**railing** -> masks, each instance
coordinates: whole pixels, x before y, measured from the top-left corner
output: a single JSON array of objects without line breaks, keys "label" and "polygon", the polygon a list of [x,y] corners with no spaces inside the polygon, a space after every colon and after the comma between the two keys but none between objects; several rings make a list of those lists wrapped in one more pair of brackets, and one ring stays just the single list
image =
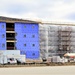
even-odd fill
[{"label": "railing", "polygon": [[14,28],[6,28],[6,31],[14,31]]},{"label": "railing", "polygon": [[14,50],[16,48],[12,47],[7,47],[7,50]]},{"label": "railing", "polygon": [[11,37],[7,37],[6,40],[16,40],[16,39]]}]

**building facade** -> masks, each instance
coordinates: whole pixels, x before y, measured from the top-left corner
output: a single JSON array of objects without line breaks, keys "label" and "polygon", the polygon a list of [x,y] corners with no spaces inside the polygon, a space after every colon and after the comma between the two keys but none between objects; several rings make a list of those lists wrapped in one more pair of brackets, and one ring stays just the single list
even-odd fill
[{"label": "building facade", "polygon": [[12,23],[0,22],[0,50],[20,50],[20,54],[22,55],[25,54],[26,56],[26,58],[34,59],[38,59],[40,54],[38,53],[40,52],[39,49],[39,27],[38,23],[24,23],[20,22],[22,23],[18,22]]},{"label": "building facade", "polygon": [[55,25],[57,24],[53,24],[47,23],[48,24],[42,23],[44,24],[40,24],[39,28],[39,32],[40,36],[39,34],[40,38],[40,54],[42,58],[46,58],[54,56],[58,56],[62,57],[67,53],[75,53],[75,26],[72,24],[59,24]]},{"label": "building facade", "polygon": [[[59,56],[63,57],[65,55],[63,54],[70,53],[75,53],[75,25],[73,24],[59,24],[45,23],[31,22],[33,21],[22,20],[22,21],[18,19],[19,20],[15,19],[11,20],[11,18],[9,18],[7,22],[5,18],[5,21],[4,18],[1,22],[0,20],[0,50],[20,50],[20,54],[22,55],[26,55],[26,58],[31,59],[39,59],[40,57],[42,58],[46,58],[54,56]],[[13,20],[18,20],[16,21]]]}]

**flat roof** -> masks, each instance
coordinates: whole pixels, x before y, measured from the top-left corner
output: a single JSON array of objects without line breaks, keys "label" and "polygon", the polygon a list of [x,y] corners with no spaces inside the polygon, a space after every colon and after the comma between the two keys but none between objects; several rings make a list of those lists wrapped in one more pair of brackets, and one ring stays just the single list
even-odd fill
[{"label": "flat roof", "polygon": [[60,25],[63,26],[61,25],[70,26],[75,26],[75,23],[69,22],[42,22],[41,24],[53,25]]},{"label": "flat roof", "polygon": [[17,22],[26,23],[38,23],[38,22],[30,20],[19,19],[17,18],[12,18],[8,17],[0,16],[0,22],[4,22],[13,23]]},{"label": "flat roof", "polygon": [[54,22],[42,21],[37,21],[27,20],[16,18],[12,18],[8,17],[0,16],[0,22],[13,23],[17,22],[24,23],[36,23],[41,24],[54,25],[62,25],[60,26],[64,25],[71,26],[75,26],[75,23],[71,22]]}]

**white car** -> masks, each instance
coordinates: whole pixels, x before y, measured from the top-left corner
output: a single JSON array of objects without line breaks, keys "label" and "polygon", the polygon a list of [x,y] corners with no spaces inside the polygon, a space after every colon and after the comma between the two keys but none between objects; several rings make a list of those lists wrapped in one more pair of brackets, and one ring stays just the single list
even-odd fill
[{"label": "white car", "polygon": [[17,64],[17,62],[15,58],[8,58],[7,60],[8,64]]}]

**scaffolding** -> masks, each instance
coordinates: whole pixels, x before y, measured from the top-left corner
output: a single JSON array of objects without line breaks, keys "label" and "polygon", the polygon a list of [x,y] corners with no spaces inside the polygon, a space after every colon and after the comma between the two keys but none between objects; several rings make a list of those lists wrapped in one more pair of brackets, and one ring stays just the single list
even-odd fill
[{"label": "scaffolding", "polygon": [[40,37],[39,35],[40,39],[40,55],[43,59],[44,58],[55,56],[59,56],[63,57],[65,53],[75,53],[75,26],[67,26],[61,25],[63,26],[58,25],[40,24],[39,27],[39,31]]},{"label": "scaffolding", "polygon": [[42,58],[46,58],[47,57],[48,49],[48,35],[47,26],[40,25],[39,28],[40,41],[40,55]]},{"label": "scaffolding", "polygon": [[71,44],[70,46],[71,40],[70,41],[71,36],[70,36],[72,32],[72,28],[67,26],[68,27],[58,27],[58,39],[59,37],[58,43],[59,41],[58,48],[58,55],[60,55],[62,57],[65,53],[70,52],[68,53],[72,52],[70,50]]},{"label": "scaffolding", "polygon": [[58,29],[57,31],[58,28],[54,26],[44,25],[39,25],[39,29],[40,39],[40,54],[42,58],[46,58],[51,56],[56,55],[56,51],[58,50],[58,34],[57,33]]},{"label": "scaffolding", "polygon": [[52,25],[48,26],[48,57],[52,56],[56,56],[57,55],[56,52],[58,49],[58,32],[57,34],[58,29],[57,26],[53,25],[55,26],[50,26]]}]

